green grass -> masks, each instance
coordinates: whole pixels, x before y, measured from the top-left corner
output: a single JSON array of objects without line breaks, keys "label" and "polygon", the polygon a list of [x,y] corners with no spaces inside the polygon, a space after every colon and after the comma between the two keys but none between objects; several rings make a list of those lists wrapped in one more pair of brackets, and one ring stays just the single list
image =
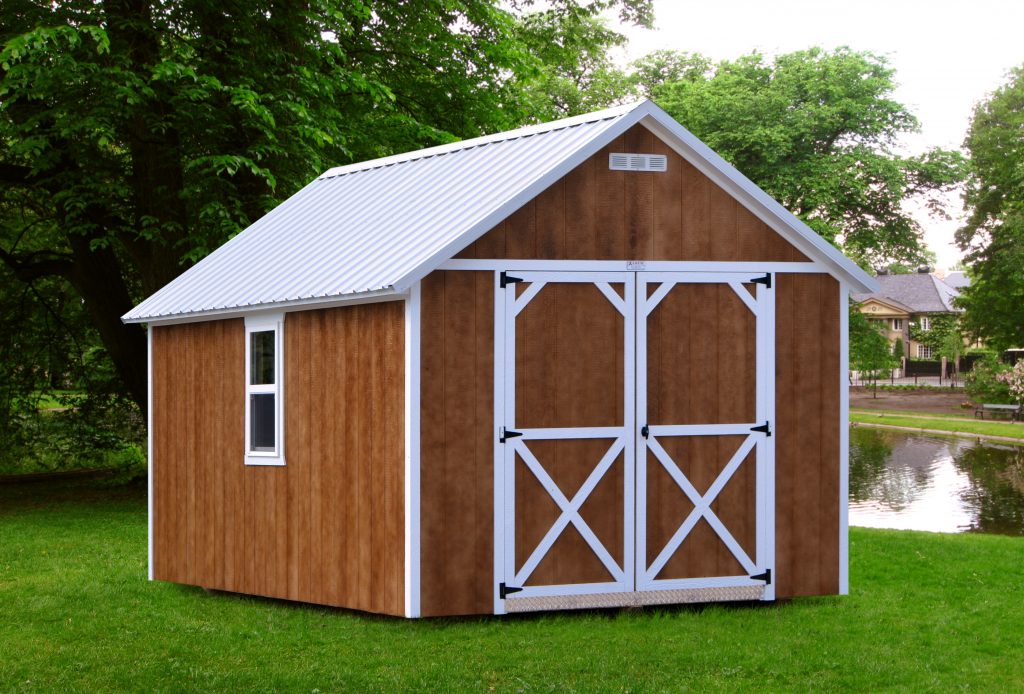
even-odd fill
[{"label": "green grass", "polygon": [[41,410],[61,409],[74,406],[76,398],[82,395],[81,391],[67,390],[63,391],[52,391],[40,393],[37,408]]},{"label": "green grass", "polygon": [[940,415],[924,414],[909,415],[865,410],[850,410],[850,422],[870,424],[876,424],[969,434],[1008,437],[1024,440],[1024,424],[1008,422],[999,422],[954,416],[946,418]]},{"label": "green grass", "polygon": [[973,413],[973,409],[960,412],[949,412],[943,413],[923,412],[919,410],[883,409],[875,409],[855,407],[850,407],[851,412],[874,414],[883,413],[887,415],[905,415],[910,417],[936,419],[951,419],[956,420],[967,419],[972,420],[976,419]]},{"label": "green grass", "polygon": [[66,489],[43,493],[35,485],[0,489],[0,691],[92,692],[119,691],[499,691],[503,692],[594,691],[1009,691],[1024,683],[1024,573],[1020,568],[1024,539],[851,529],[851,595],[767,605],[572,613],[521,617],[408,621],[225,594],[209,594],[192,587],[146,582],[146,506],[141,489]]}]

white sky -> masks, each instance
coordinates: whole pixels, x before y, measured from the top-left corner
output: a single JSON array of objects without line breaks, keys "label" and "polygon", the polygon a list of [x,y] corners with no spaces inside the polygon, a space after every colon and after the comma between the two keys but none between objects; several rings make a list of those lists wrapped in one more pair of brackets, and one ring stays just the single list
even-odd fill
[{"label": "white sky", "polygon": [[[894,69],[899,86],[894,98],[908,106],[921,122],[921,133],[905,137],[904,146],[914,154],[933,146],[957,148],[963,141],[973,106],[1006,80],[1007,70],[1024,62],[1024,0],[844,0],[700,0],[655,0],[656,31],[621,27],[630,40],[628,60],[658,49],[670,49],[701,53],[715,60],[735,58],[757,49],[769,56],[815,46],[830,48],[844,45],[885,55]],[[961,256],[951,240],[959,221],[944,222],[920,216],[928,246],[938,254],[938,267],[948,267]],[[959,196],[953,196],[951,211],[960,212]]]}]

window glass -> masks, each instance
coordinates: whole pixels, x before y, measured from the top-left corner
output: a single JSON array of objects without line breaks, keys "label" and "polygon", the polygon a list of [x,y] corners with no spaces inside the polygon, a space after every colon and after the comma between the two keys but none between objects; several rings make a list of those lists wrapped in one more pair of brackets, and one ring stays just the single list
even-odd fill
[{"label": "window glass", "polygon": [[250,394],[250,409],[251,421],[250,425],[251,439],[251,450],[259,452],[273,452],[275,448],[275,394]]},{"label": "window glass", "polygon": [[251,332],[251,340],[250,351],[251,357],[250,374],[250,385],[275,384],[275,358],[274,354],[275,340],[275,332],[269,329],[268,331]]}]

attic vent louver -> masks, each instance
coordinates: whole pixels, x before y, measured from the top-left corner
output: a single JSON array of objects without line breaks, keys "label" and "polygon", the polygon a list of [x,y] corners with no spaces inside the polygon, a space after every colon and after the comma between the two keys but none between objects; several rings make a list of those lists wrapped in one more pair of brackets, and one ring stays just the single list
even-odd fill
[{"label": "attic vent louver", "polygon": [[650,172],[667,172],[667,157],[663,155],[630,153],[609,153],[609,166],[611,170]]}]

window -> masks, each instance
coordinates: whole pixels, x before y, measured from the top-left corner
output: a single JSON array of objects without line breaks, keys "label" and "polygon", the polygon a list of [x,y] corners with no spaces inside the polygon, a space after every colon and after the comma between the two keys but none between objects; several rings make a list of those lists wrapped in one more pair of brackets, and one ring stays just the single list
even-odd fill
[{"label": "window", "polygon": [[921,316],[919,320],[919,325],[920,329],[926,331],[931,329],[930,324],[930,318],[927,316]]},{"label": "window", "polygon": [[245,410],[245,463],[251,465],[284,465],[282,402],[283,398],[283,314],[276,314],[271,316],[247,317],[245,324],[246,399]]},{"label": "window", "polygon": [[903,327],[903,320],[899,318],[893,318],[891,321],[891,326],[893,331],[902,331]]},{"label": "window", "polygon": [[931,346],[920,344],[918,346],[918,358],[931,358],[932,354]]}]

